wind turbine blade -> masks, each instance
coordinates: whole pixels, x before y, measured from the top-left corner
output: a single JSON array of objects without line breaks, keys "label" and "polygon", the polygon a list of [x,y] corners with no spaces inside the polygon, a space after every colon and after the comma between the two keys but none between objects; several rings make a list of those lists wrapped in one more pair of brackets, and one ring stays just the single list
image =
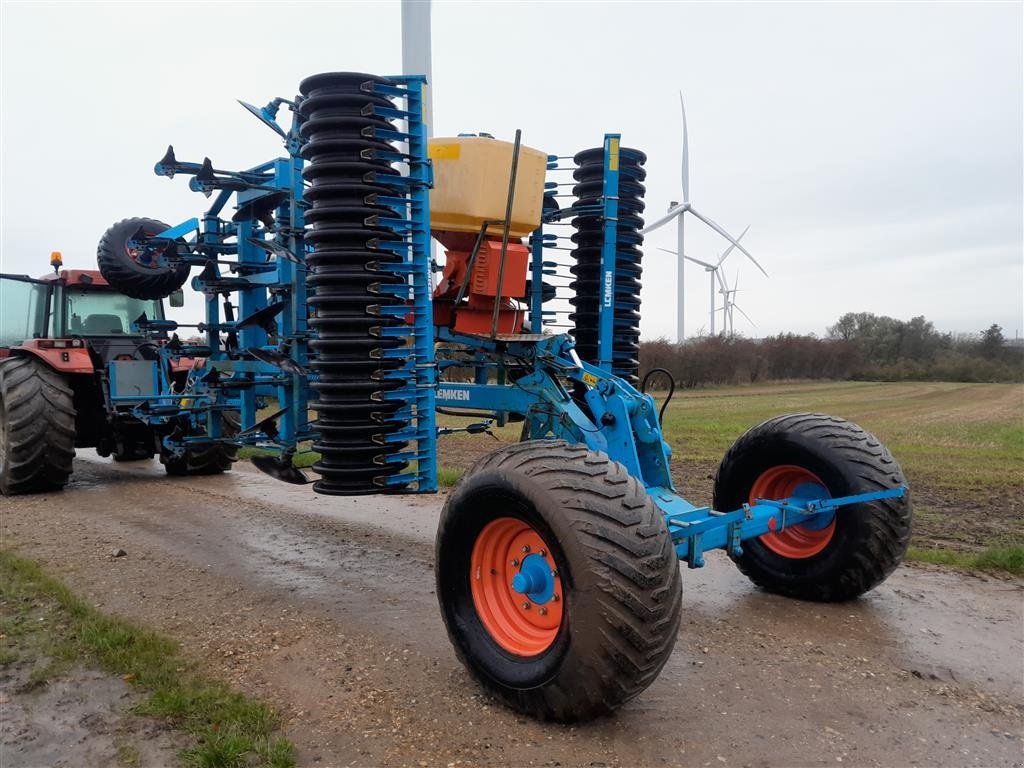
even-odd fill
[{"label": "wind turbine blade", "polygon": [[683,201],[687,203],[690,199],[689,190],[689,171],[688,148],[688,134],[685,108],[682,93],[680,89],[679,95],[682,121],[682,148],[681,177],[683,197]]},{"label": "wind turbine blade", "polygon": [[744,318],[745,318],[750,322],[752,326],[756,327],[756,323],[743,311],[741,307],[732,302],[731,307],[742,314]]},{"label": "wind turbine blade", "polygon": [[[694,263],[696,263],[706,268],[713,271],[717,268],[713,265],[703,261],[684,254],[683,258]],[[659,250],[673,255],[678,256],[678,252],[665,248],[659,247]]]},{"label": "wind turbine blade", "polygon": [[690,205],[689,212],[691,213],[722,236],[731,243],[738,249],[767,277],[768,273],[764,269],[748,251],[722,227],[715,222],[701,214]]},{"label": "wind turbine blade", "polygon": [[[733,250],[736,246],[731,244],[721,255],[718,261],[718,265],[721,265]],[[751,226],[749,224],[743,231],[736,239],[737,243],[741,241]]]},{"label": "wind turbine blade", "polygon": [[719,269],[715,268],[713,271],[718,283],[720,287],[720,291],[726,298],[726,302],[728,299],[729,289],[724,279],[720,273]]},{"label": "wind turbine blade", "polygon": [[685,204],[679,204],[674,206],[662,217],[653,223],[648,225],[641,230],[641,234],[646,234],[655,230],[663,226],[673,220],[676,216],[681,215],[685,210]]}]

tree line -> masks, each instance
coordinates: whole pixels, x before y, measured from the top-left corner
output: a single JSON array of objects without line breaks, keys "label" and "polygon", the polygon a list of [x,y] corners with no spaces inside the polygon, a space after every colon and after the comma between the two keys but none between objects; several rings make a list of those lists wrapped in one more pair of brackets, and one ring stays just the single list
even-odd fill
[{"label": "tree line", "polygon": [[689,340],[681,345],[662,339],[640,343],[641,376],[655,368],[664,368],[672,374],[678,386],[689,387],[794,379],[915,380],[975,382],[1024,381],[1024,345],[1008,343],[1000,326],[994,324],[978,334],[955,334],[939,332],[923,315],[906,321],[865,312],[845,314],[829,328],[825,337],[787,333],[755,340],[739,336],[711,336]]}]

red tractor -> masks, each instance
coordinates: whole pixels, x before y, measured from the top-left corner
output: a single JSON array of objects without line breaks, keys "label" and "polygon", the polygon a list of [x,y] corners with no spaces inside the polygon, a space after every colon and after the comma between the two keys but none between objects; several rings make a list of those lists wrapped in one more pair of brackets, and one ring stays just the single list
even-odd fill
[{"label": "red tractor", "polygon": [[[208,474],[227,470],[235,456],[233,447],[225,445],[202,446],[180,455],[164,450],[161,430],[153,427],[130,405],[111,402],[111,378],[117,376],[121,387],[135,387],[141,397],[151,394],[154,364],[162,346],[176,342],[165,333],[139,332],[137,324],[141,317],[159,321],[165,319],[162,301],[136,298],[114,290],[98,270],[63,269],[59,252],[50,257],[54,272],[39,279],[0,273],[0,493],[5,495],[62,489],[69,479],[76,448],[95,448],[100,456],[112,456],[118,461],[149,459],[158,454],[170,475]],[[131,249],[132,235],[151,220],[129,219],[111,227],[100,244],[99,261],[106,271],[114,259],[124,268],[146,269],[148,279],[165,279],[181,287],[189,268],[169,272],[139,264]],[[184,394],[189,374],[197,367],[192,359],[172,357],[164,373]],[[168,296],[171,307],[182,307],[183,296],[179,289]]]}]

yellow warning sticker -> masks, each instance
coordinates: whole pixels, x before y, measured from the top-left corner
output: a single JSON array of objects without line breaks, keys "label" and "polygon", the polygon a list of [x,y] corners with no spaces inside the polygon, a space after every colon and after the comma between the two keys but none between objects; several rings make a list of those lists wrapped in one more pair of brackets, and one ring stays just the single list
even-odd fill
[{"label": "yellow warning sticker", "polygon": [[428,157],[431,159],[437,159],[454,160],[459,159],[461,148],[460,144],[456,143],[433,142],[428,142]]},{"label": "yellow warning sticker", "polygon": [[619,138],[613,138],[609,140],[609,170],[614,171],[619,171]]},{"label": "yellow warning sticker", "polygon": [[598,377],[595,375],[590,373],[584,372],[582,376],[584,382],[589,386],[595,386],[598,381]]}]

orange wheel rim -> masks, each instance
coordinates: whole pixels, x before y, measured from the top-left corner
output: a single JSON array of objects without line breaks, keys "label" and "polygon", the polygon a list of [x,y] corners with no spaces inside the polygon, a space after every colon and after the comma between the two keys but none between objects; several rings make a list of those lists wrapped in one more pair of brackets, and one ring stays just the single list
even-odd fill
[{"label": "orange wheel rim", "polygon": [[[815,474],[804,468],[794,465],[780,465],[771,468],[762,473],[753,484],[749,496],[749,502],[752,506],[757,498],[775,500],[807,495],[801,491],[812,486],[816,487],[815,497],[830,496],[825,485]],[[817,528],[807,524],[790,525],[781,531],[764,534],[757,539],[771,551],[786,558],[797,559],[806,559],[823,551],[833,537],[835,526],[834,516],[826,525]]]},{"label": "orange wheel rim", "polygon": [[[522,520],[505,516],[488,523],[478,535],[471,554],[470,573],[471,592],[476,611],[485,629],[501,648],[518,656],[534,656],[544,652],[553,644],[558,634],[563,614],[564,592],[550,548],[536,530]],[[522,587],[524,572],[535,577],[536,586],[542,581],[544,589],[522,593],[513,586],[513,580]]]}]

